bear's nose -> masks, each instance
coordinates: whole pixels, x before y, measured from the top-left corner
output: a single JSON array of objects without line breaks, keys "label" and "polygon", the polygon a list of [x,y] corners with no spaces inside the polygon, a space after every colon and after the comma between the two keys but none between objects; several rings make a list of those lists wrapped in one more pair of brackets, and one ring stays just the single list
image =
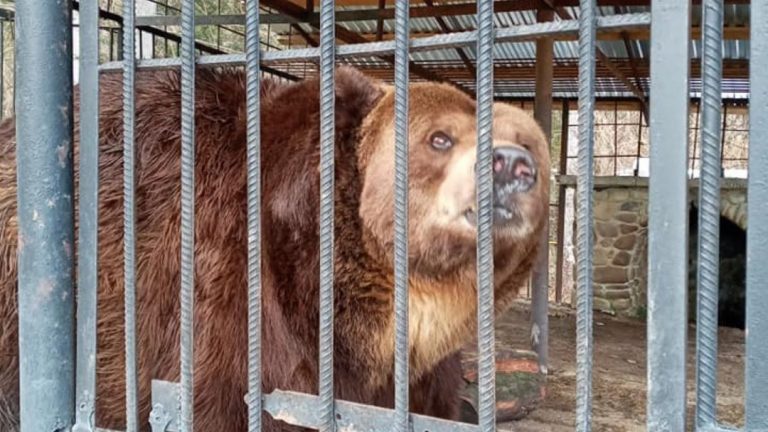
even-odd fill
[{"label": "bear's nose", "polygon": [[521,147],[513,146],[494,147],[493,160],[494,187],[502,189],[505,193],[526,192],[535,185],[537,176],[535,164],[529,151]]}]

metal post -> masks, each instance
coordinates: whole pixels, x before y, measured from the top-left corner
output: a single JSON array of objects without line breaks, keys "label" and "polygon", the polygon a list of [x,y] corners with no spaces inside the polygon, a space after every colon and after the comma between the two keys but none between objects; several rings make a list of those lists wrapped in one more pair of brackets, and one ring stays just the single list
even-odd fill
[{"label": "metal post", "polygon": [[478,408],[479,430],[482,432],[495,431],[496,406],[495,391],[495,362],[494,305],[493,276],[494,272],[492,226],[492,142],[493,118],[492,114],[493,98],[493,59],[494,35],[493,0],[477,0],[477,21],[478,25],[477,44],[477,158],[476,181],[478,218],[477,241],[477,291],[478,355]]},{"label": "metal post", "polygon": [[[126,432],[136,432],[138,428],[138,408],[136,338],[136,303],[135,272],[136,268],[135,257],[135,161],[134,154],[135,96],[134,92],[135,80],[135,56],[134,37],[128,37],[121,44],[123,63],[123,149],[124,171],[124,286],[126,383]],[[135,16],[135,0],[124,0],[123,6],[124,30],[133,35]]]},{"label": "metal post", "polygon": [[409,12],[408,1],[396,2],[395,36],[396,40],[395,63],[395,154],[395,255],[394,259],[395,287],[396,344],[395,357],[395,432],[409,432],[409,388],[408,299],[409,295],[408,266],[408,151],[409,78],[408,52],[409,48]]},{"label": "metal post", "polygon": [[4,46],[5,39],[4,37],[5,23],[5,19],[0,19],[0,119],[4,118],[4,87],[5,89],[4,76],[5,53]]},{"label": "metal post", "polygon": [[[12,106],[11,104],[12,110],[11,115],[15,115],[15,108],[17,97],[17,75],[12,67],[11,69],[14,71],[12,78],[11,94],[12,96]],[[10,24],[11,40],[13,40],[15,47],[17,34],[16,29],[16,24],[12,21]]]},{"label": "metal post", "polygon": [[184,0],[182,4],[181,79],[181,291],[180,295],[181,305],[180,323],[181,409],[180,425],[183,432],[193,432],[193,419],[194,383],[193,370],[194,348],[193,320],[194,302],[195,186],[195,97],[195,9],[194,0]]},{"label": "metal post", "polygon": [[[546,374],[548,369],[548,315],[549,293],[549,205],[547,205],[547,224],[541,235],[539,255],[534,270],[532,280],[532,316],[531,339],[532,349],[537,353],[540,371]],[[536,88],[534,110],[534,117],[544,131],[548,143],[551,139],[552,100],[553,60],[553,38],[543,37],[536,40]],[[554,11],[550,9],[539,9],[537,15],[538,22],[551,21],[554,17]]]},{"label": "metal post", "polygon": [[248,200],[248,351],[248,384],[249,432],[261,432],[262,406],[261,334],[262,322],[261,259],[261,215],[260,114],[260,82],[259,1],[251,1],[246,4],[247,116]]},{"label": "metal post", "polygon": [[697,288],[697,351],[696,428],[710,427],[716,425],[717,358],[718,316],[720,190],[721,169],[720,128],[721,103],[722,57],[721,51],[723,18],[723,0],[703,0],[702,8],[704,26],[702,57],[702,114],[701,167],[699,197]]},{"label": "metal post", "polygon": [[320,251],[319,273],[320,279],[319,312],[319,388],[321,427],[319,432],[333,432],[335,428],[335,414],[333,377],[334,315],[334,273],[333,269],[334,257],[334,225],[335,121],[335,32],[335,0],[326,0],[321,3],[320,36],[320,174],[320,224],[319,229]]},{"label": "metal post", "polygon": [[98,7],[98,0],[86,0],[81,2],[80,13],[80,119],[79,235],[78,246],[77,352],[76,394],[77,398],[76,424],[72,432],[92,432],[95,425],[96,370],[96,354],[98,266],[98,204],[99,172],[98,165],[99,149],[98,52],[99,48]]},{"label": "metal post", "polygon": [[592,197],[593,193],[594,97],[596,42],[596,0],[580,0],[579,33],[579,96],[578,100],[579,122],[577,197],[577,284],[576,288],[577,300],[577,377],[576,430],[580,432],[587,432],[591,431],[592,391],[592,367],[593,345],[592,327],[593,281],[592,273],[593,213]]},{"label": "metal post", "polygon": [[768,278],[768,241],[768,226],[765,215],[764,203],[768,202],[768,173],[765,168],[768,164],[768,117],[764,108],[768,103],[768,78],[765,72],[768,67],[768,8],[767,2],[756,1],[751,5],[750,106],[750,121],[748,199],[747,260],[746,375],[746,426],[748,430],[761,431],[768,430],[768,346],[768,292],[765,285]]},{"label": "metal post", "polygon": [[675,2],[654,0],[652,5],[651,44],[651,96],[650,123],[651,130],[649,198],[648,273],[648,402],[647,425],[649,432],[681,432],[685,430],[686,399],[687,254],[687,169],[689,102],[689,76],[690,0]]},{"label": "metal post", "polygon": [[16,22],[18,26],[18,37],[16,43],[16,71],[18,90],[16,113],[19,241],[18,282],[20,425],[22,432],[31,432],[69,429],[74,420],[74,369],[75,365],[74,324],[74,232],[73,123],[71,2],[66,0],[52,1],[42,5],[37,0],[21,0],[16,3]]},{"label": "metal post", "polygon": [[[567,189],[563,184],[558,184],[558,208],[557,231],[556,277],[555,302],[559,304],[562,300],[563,276],[565,267],[564,263],[565,223],[565,210]],[[567,169],[568,149],[569,142],[568,138],[569,126],[569,103],[566,98],[562,103],[561,118],[561,131],[559,167],[558,174],[562,176],[566,174]]]}]

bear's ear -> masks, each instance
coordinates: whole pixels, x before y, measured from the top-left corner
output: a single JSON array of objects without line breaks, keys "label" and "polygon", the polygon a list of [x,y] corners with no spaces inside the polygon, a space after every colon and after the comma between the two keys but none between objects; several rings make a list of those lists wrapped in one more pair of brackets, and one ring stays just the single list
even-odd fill
[{"label": "bear's ear", "polygon": [[380,82],[367,76],[355,68],[348,66],[340,66],[335,70],[336,120],[336,127],[340,130],[356,128],[370,111],[374,108],[384,93]]}]

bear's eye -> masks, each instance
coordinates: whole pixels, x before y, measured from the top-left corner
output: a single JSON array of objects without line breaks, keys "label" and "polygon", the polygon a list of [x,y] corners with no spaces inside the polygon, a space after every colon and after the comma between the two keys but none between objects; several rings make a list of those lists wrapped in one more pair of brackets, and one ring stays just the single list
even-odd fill
[{"label": "bear's eye", "polygon": [[433,147],[439,150],[447,150],[453,146],[453,142],[451,138],[444,132],[439,131],[432,134],[430,138],[430,142]]}]

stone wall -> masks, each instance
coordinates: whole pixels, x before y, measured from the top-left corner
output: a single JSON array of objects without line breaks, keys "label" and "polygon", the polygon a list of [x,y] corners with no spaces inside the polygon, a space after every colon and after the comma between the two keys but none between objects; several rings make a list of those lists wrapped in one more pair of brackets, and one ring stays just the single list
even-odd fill
[{"label": "stone wall", "polygon": [[620,314],[633,314],[643,302],[638,296],[645,279],[640,271],[643,266],[645,244],[647,240],[647,191],[638,189],[617,188],[596,191],[594,197],[594,247],[593,262],[594,268],[593,279],[595,292],[594,305],[597,310]]},{"label": "stone wall", "polygon": [[[599,177],[595,179],[594,205],[593,210],[594,219],[593,238],[594,242],[593,259],[594,309],[608,313],[629,316],[642,316],[646,308],[647,276],[648,192],[647,178]],[[743,179],[728,179],[723,182],[721,197],[721,215],[746,230],[747,225],[746,210],[746,186]],[[689,203],[698,203],[698,182],[694,180],[690,182]],[[563,176],[560,181],[565,185],[575,185],[575,177]],[[574,220],[574,238],[576,232]]]}]

